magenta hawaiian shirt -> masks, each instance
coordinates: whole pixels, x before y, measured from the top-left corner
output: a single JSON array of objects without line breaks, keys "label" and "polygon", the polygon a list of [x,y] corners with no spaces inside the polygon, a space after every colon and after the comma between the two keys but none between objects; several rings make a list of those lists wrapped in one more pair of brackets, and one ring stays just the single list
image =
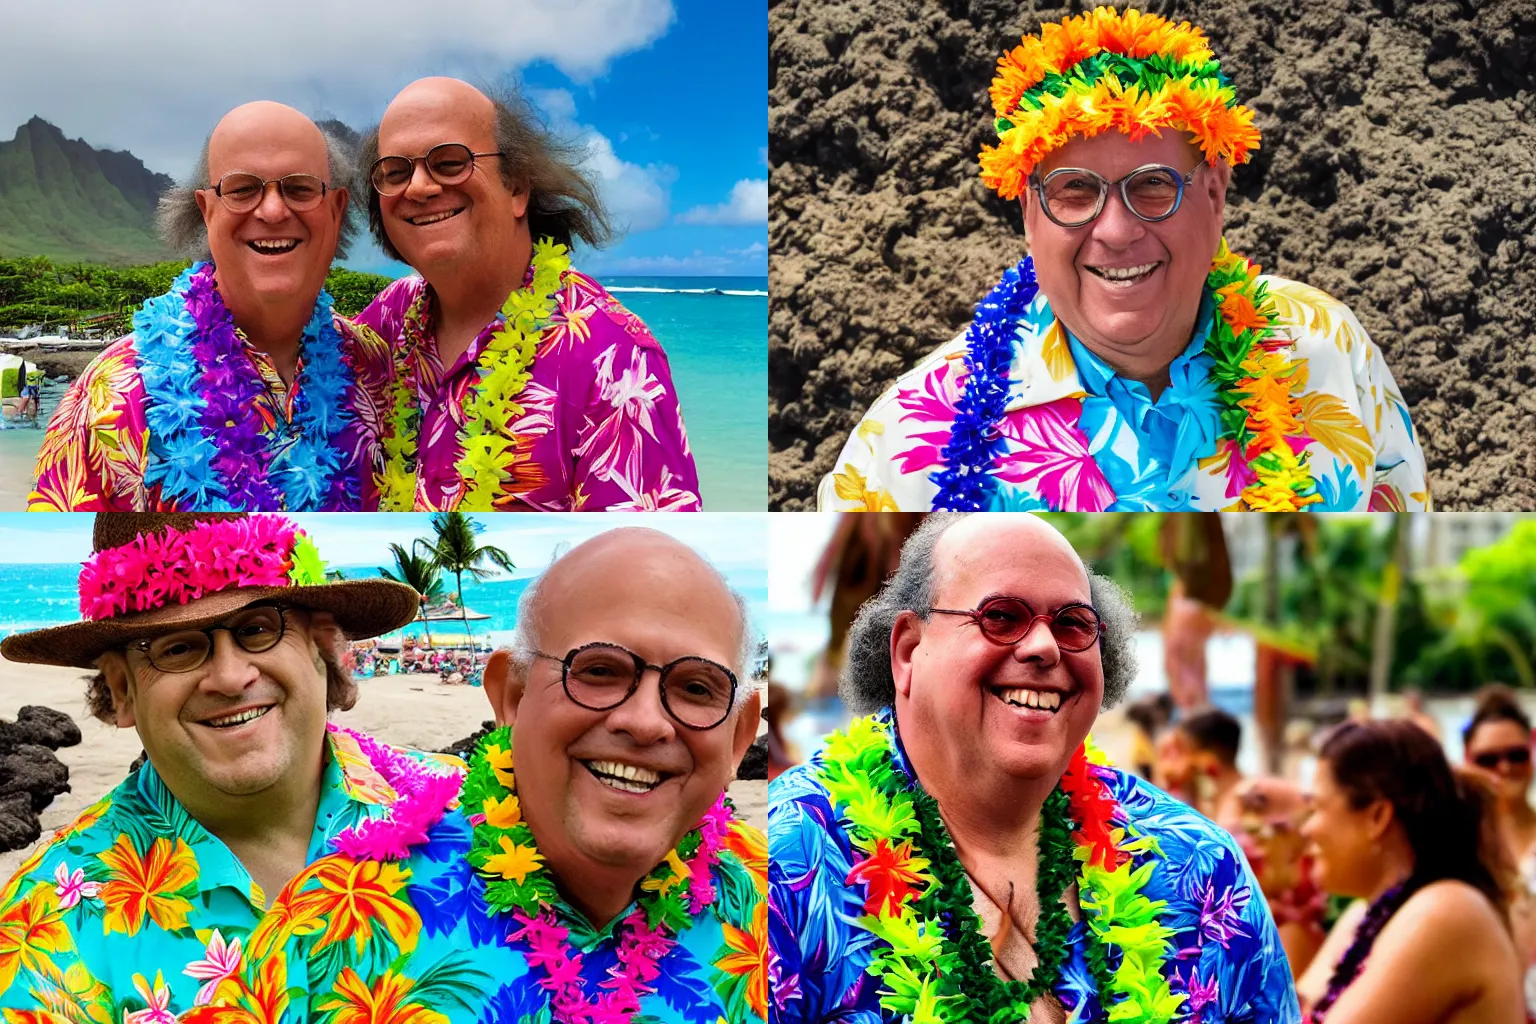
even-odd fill
[{"label": "magenta hawaiian shirt", "polygon": [[[591,278],[572,270],[563,275],[552,325],[541,336],[528,383],[518,398],[524,415],[503,428],[514,441],[512,475],[493,504],[500,511],[693,511],[701,508],[697,475],[665,353],[643,322]],[[391,284],[353,321],[360,358],[357,369],[364,406],[358,413],[375,437],[387,434],[397,373],[394,363],[409,322],[422,323],[425,342],[411,350],[422,414],[418,445],[417,510],[453,510],[468,489],[455,466],[463,455],[457,434],[464,423],[466,398],[479,378],[475,363],[501,321],[493,319],[449,368],[441,365],[432,331],[430,286],[416,275]],[[381,448],[375,468],[383,469]]]}]

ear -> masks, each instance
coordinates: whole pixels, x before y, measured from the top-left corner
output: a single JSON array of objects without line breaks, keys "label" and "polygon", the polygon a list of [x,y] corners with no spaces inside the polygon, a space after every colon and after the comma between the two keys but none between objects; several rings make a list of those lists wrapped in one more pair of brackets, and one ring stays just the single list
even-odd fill
[{"label": "ear", "polygon": [[510,650],[503,648],[495,651],[488,660],[483,673],[482,686],[493,711],[493,715],[498,727],[515,724],[516,713],[525,689],[526,676]]},{"label": "ear", "polygon": [[913,612],[909,610],[900,612],[893,626],[890,642],[891,669],[896,691],[902,696],[910,696],[913,661],[922,636],[922,620]]},{"label": "ear", "polygon": [[136,724],[131,673],[125,654],[114,651],[103,655],[97,664],[104,675],[112,698],[116,723],[119,728],[133,728]]},{"label": "ear", "polygon": [[762,719],[761,714],[762,693],[752,680],[753,690],[739,711],[734,728],[732,764],[739,766],[748,749],[755,740]]}]

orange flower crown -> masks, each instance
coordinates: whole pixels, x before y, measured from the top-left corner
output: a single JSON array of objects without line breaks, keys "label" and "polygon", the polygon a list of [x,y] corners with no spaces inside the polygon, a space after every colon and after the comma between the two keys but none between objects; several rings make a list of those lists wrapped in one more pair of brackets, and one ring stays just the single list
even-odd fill
[{"label": "orange flower crown", "polygon": [[998,73],[990,88],[1000,145],[983,147],[980,159],[982,180],[1005,200],[1019,197],[1042,158],[1076,136],[1090,137],[1112,128],[1138,140],[1166,128],[1192,133],[1210,165],[1222,157],[1232,164],[1245,163],[1260,141],[1252,110],[1236,103],[1236,95],[1199,28],[1129,9],[1123,15],[1108,6],[1044,26],[1039,36],[1024,36],[1021,44],[998,60]]}]

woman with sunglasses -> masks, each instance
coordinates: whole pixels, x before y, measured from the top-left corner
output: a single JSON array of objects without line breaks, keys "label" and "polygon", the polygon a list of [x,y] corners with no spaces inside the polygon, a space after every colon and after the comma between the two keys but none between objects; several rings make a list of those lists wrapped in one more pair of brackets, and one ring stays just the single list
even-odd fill
[{"label": "woman with sunglasses", "polygon": [[1521,963],[1510,933],[1508,910],[1513,869],[1498,833],[1491,792],[1479,776],[1452,770],[1437,740],[1406,720],[1343,723],[1323,742],[1315,780],[1312,812],[1301,828],[1316,864],[1316,879],[1325,891],[1370,902],[1322,997],[1307,1007],[1311,1024],[1521,1024],[1526,1018],[1521,989]]},{"label": "woman with sunglasses", "polygon": [[[1520,882],[1511,911],[1515,940],[1526,965],[1536,964],[1536,814],[1527,795],[1532,783],[1531,745],[1532,725],[1510,688],[1495,684],[1479,690],[1473,714],[1463,731],[1465,765],[1485,777],[1496,794],[1495,809],[1499,828],[1512,862],[1517,866]],[[1527,1007],[1536,1010],[1536,967],[1527,967],[1525,987]]]}]

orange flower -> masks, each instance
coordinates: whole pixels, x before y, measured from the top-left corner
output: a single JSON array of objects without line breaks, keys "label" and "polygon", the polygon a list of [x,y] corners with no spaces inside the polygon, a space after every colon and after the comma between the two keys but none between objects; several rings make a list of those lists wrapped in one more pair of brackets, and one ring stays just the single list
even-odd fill
[{"label": "orange flower", "polygon": [[741,931],[725,921],[721,922],[724,937],[732,952],[717,961],[715,967],[724,973],[748,977],[747,998],[749,1005],[759,1017],[766,1017],[767,987],[766,955],[768,947],[767,928],[767,901],[758,901],[754,906],[750,932]]},{"label": "orange flower", "polygon": [[350,966],[341,971],[333,987],[333,995],[324,998],[315,1007],[322,1011],[335,1011],[328,1024],[447,1024],[447,1017],[418,1003],[404,1001],[415,982],[408,977],[387,970],[371,989]]},{"label": "orange flower", "polygon": [[46,971],[56,973],[51,954],[62,953],[72,948],[72,937],[63,920],[53,888],[45,881],[34,887],[27,897],[7,907],[0,915],[0,992],[7,991],[21,969],[42,973]]},{"label": "orange flower", "polygon": [[354,862],[333,854],[312,865],[312,875],[321,883],[321,888],[303,893],[298,898],[306,915],[318,908],[320,916],[328,919],[326,929],[313,948],[317,952],[336,942],[352,938],[359,954],[374,934],[374,924],[379,923],[403,954],[415,949],[422,925],[418,914],[406,900],[397,897],[410,876],[410,872],[396,864],[365,861]]},{"label": "orange flower", "polygon": [[187,927],[187,917],[193,908],[183,894],[194,885],[198,872],[196,858],[184,840],[178,838],[173,842],[162,837],[155,840],[146,859],[142,859],[128,835],[120,834],[113,846],[98,857],[112,871],[112,879],[101,887],[99,895],[106,907],[103,924],[107,935],[116,930],[133,937],[143,927],[146,915],[162,930],[176,931]]}]

